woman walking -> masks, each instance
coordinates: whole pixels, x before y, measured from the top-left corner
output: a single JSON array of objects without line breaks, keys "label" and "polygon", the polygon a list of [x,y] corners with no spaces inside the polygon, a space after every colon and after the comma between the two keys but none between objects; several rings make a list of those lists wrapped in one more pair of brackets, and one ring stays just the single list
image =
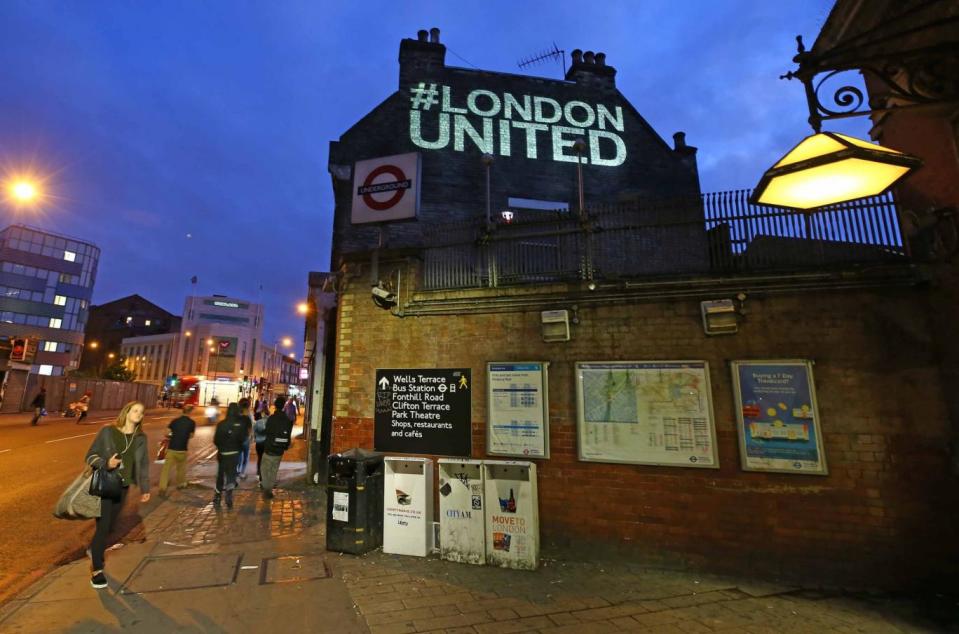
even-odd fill
[{"label": "woman walking", "polygon": [[123,485],[121,496],[117,499],[101,498],[101,515],[96,520],[96,527],[90,548],[92,567],[91,585],[95,588],[107,588],[107,582],[104,572],[104,553],[108,535],[115,524],[126,498],[130,484],[136,484],[141,492],[140,501],[145,504],[150,498],[149,462],[147,448],[147,438],[141,428],[145,408],[141,402],[133,401],[125,405],[114,422],[100,429],[86,455],[86,463],[96,469],[119,470]]}]

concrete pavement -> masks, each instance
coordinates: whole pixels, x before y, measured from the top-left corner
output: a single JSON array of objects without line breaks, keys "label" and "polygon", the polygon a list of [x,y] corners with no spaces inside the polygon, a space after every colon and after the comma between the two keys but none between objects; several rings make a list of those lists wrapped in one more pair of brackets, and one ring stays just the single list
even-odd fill
[{"label": "concrete pavement", "polygon": [[533,573],[451,563],[437,559],[385,555],[379,551],[358,557],[325,551],[325,494],[321,488],[302,485],[303,463],[287,463],[282,467],[285,484],[271,503],[260,499],[252,479],[241,483],[234,510],[215,511],[210,504],[211,465],[196,464],[191,478],[201,483],[160,502],[120,549],[108,553],[107,566],[110,588],[98,591],[89,586],[89,563],[85,558],[57,568],[0,609],[0,630],[7,632],[273,632],[286,631],[389,634],[432,632],[471,634],[522,632],[821,632],[919,632],[950,631],[946,621],[932,621],[918,604],[884,595],[858,595],[782,586],[753,580],[650,569],[625,562],[590,562],[586,552],[544,552],[542,567]]}]

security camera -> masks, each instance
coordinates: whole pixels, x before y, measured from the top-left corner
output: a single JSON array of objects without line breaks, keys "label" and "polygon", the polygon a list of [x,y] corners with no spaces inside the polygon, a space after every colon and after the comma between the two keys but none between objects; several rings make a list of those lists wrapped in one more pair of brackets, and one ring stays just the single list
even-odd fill
[{"label": "security camera", "polygon": [[397,304],[396,295],[381,285],[372,286],[371,292],[374,303],[378,306],[384,309],[390,309]]}]

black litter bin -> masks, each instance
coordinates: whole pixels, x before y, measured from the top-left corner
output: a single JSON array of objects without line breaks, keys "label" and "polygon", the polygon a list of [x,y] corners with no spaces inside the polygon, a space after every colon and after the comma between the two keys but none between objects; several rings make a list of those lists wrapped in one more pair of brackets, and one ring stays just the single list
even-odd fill
[{"label": "black litter bin", "polygon": [[383,534],[383,505],[384,475],[383,454],[358,448],[354,448],[328,457],[328,483],[326,536],[327,550],[355,554],[361,554],[382,546]]}]

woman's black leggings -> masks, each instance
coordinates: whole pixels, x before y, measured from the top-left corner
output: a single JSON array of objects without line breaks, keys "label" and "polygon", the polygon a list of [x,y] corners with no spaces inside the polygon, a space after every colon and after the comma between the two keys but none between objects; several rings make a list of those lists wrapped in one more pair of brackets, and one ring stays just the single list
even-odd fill
[{"label": "woman's black leggings", "polygon": [[101,515],[96,520],[96,527],[90,548],[93,568],[95,570],[103,570],[104,564],[104,554],[108,537],[111,530],[115,527],[117,519],[127,496],[128,488],[123,488],[120,499],[116,500],[101,498]]},{"label": "woman's black leggings", "polygon": [[255,447],[257,458],[257,474],[258,478],[261,477],[261,464],[264,451],[265,447],[265,443],[255,443]]}]

